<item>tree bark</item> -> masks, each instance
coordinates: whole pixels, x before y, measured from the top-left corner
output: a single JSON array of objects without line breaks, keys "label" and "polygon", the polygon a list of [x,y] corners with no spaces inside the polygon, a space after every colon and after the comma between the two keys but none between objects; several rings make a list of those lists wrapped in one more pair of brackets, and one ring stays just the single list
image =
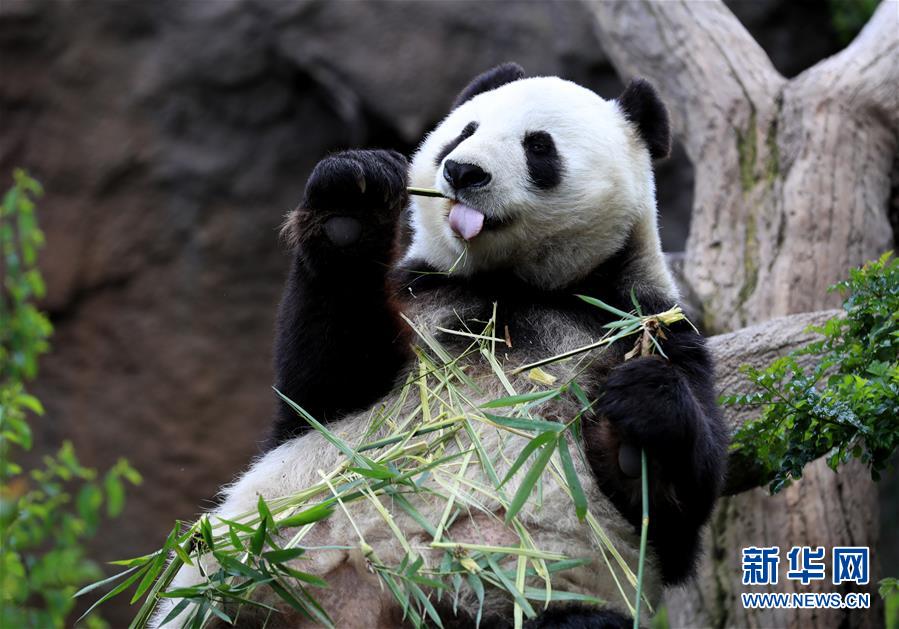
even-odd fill
[{"label": "tree bark", "polygon": [[[854,267],[894,246],[889,217],[891,173],[896,160],[899,131],[899,4],[885,0],[851,46],[789,81],[777,73],[765,53],[721,2],[588,0],[603,48],[623,78],[641,75],[654,83],[670,107],[674,129],[684,144],[696,171],[693,215],[682,274],[700,302],[703,323],[709,332],[722,332],[781,315],[833,307],[840,297],[825,290]],[[863,545],[874,546],[877,540],[876,489],[861,466],[846,465],[837,476],[819,461],[807,467],[803,479],[774,498],[759,490],[722,500],[709,532],[710,546],[696,589],[677,592],[670,599],[670,617],[674,626],[762,626],[821,627],[877,625],[882,622],[876,611],[768,612],[743,610],[738,595],[742,591],[739,555],[742,545]],[[833,585],[802,586],[802,591],[832,591]],[[777,590],[786,591],[790,582],[781,577]],[[871,581],[872,607],[879,601]]]}]

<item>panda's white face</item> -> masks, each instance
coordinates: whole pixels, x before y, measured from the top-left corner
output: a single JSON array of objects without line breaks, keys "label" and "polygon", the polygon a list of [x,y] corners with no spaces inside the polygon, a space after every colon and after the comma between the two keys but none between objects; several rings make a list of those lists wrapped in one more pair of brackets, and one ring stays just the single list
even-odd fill
[{"label": "panda's white face", "polygon": [[467,274],[506,267],[541,288],[556,288],[574,281],[619,250],[626,239],[636,228],[657,247],[654,186],[649,153],[614,101],[606,101],[588,89],[552,76],[518,80],[478,95],[457,108],[424,140],[413,160],[410,172],[411,185],[438,189],[448,199],[415,197],[412,206],[413,241],[406,259],[422,258],[438,269]]}]

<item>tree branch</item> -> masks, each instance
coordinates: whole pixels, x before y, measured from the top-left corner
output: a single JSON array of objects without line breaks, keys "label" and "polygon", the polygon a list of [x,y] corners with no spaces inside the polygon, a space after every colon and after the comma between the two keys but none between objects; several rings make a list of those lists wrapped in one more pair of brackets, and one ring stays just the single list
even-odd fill
[{"label": "tree branch", "polygon": [[842,100],[844,105],[866,116],[873,116],[887,121],[892,130],[899,131],[899,42],[899,3],[894,0],[883,0],[874,14],[853,42],[841,52],[815,65],[797,78],[796,83],[816,85],[824,81],[832,98]]},{"label": "tree branch", "polygon": [[774,68],[767,56],[732,13],[720,2],[703,2],[701,20],[696,17],[696,7],[686,0],[664,2],[587,0],[586,5],[596,18],[596,26],[601,45],[622,78],[640,75],[654,83],[670,108],[675,130],[685,144],[691,160],[699,164],[705,145],[717,145],[723,134],[730,136],[732,127],[746,128],[755,111],[768,108],[784,81]]},{"label": "tree branch", "polygon": [[[730,333],[709,337],[709,344],[715,360],[717,390],[720,396],[748,393],[752,390],[752,384],[739,370],[745,363],[762,370],[774,360],[817,339],[817,335],[806,331],[809,326],[822,324],[829,319],[840,314],[840,310],[827,310],[780,317]],[[752,461],[733,455],[729,462],[725,493],[729,495],[738,493],[760,486],[767,481],[761,469]],[[757,418],[761,412],[758,408],[745,406],[727,406],[723,409],[727,423],[735,430],[745,422]],[[817,358],[813,356],[802,356],[796,361],[801,365],[812,365]]]}]

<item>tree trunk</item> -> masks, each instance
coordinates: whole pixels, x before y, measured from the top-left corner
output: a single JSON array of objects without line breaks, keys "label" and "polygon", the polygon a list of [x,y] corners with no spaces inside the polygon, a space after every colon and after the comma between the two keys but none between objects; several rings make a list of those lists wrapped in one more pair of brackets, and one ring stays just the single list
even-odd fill
[{"label": "tree trunk", "polygon": [[[696,169],[695,199],[683,275],[700,302],[703,323],[709,332],[723,332],[775,316],[833,307],[840,298],[826,290],[854,267],[894,246],[889,217],[891,171],[896,160],[899,125],[899,14],[895,0],[884,1],[865,28],[848,48],[789,81],[780,75],[758,45],[721,2],[589,1],[603,48],[624,79],[640,74],[654,83],[670,107],[674,127]],[[793,583],[785,579],[785,551],[793,546],[875,545],[877,540],[876,488],[860,465],[846,465],[837,476],[820,461],[808,466],[802,480],[773,498],[760,489],[722,500],[710,526],[708,549],[697,583],[668,597],[672,626],[782,626],[801,627],[876,626],[882,622],[874,577],[871,581],[872,611],[754,611],[741,608],[740,549],[746,545],[780,546],[782,573],[776,591],[789,591]],[[829,581],[797,587],[798,591],[833,591]]]}]

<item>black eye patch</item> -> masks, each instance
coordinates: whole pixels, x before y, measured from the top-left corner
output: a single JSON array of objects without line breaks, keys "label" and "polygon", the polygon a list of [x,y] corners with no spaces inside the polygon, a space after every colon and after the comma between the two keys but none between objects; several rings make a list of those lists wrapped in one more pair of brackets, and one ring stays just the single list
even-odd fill
[{"label": "black eye patch", "polygon": [[529,178],[537,188],[544,190],[554,187],[560,183],[564,170],[562,161],[551,135],[544,131],[535,131],[526,133],[522,142],[526,157]]},{"label": "black eye patch", "polygon": [[473,121],[467,124],[462,131],[459,136],[447,143],[438,154],[435,160],[435,165],[439,166],[445,157],[450,153],[462,142],[474,134],[478,127],[478,123]]}]

